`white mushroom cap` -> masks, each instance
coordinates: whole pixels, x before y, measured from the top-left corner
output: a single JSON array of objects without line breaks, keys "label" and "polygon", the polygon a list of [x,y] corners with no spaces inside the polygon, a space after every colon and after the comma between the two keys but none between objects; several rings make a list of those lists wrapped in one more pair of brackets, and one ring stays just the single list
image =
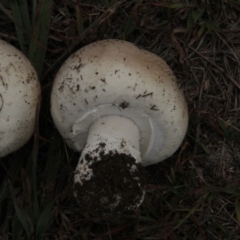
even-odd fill
[{"label": "white mushroom cap", "polygon": [[177,84],[175,75],[166,63],[161,58],[154,54],[138,48],[129,42],[118,40],[104,40],[87,45],[70,56],[57,73],[53,86],[51,100],[51,111],[53,119],[59,131],[69,146],[75,150],[81,151],[86,143],[89,129],[92,123],[100,117],[111,114],[124,116],[132,120],[139,128],[141,137],[140,142],[141,161],[144,166],[156,163],[165,159],[172,155],[179,147],[186,133],[188,122],[188,115],[187,106],[183,95]]},{"label": "white mushroom cap", "polygon": [[37,104],[40,98],[40,86],[36,72],[29,61],[19,50],[2,40],[0,40],[0,158],[16,150],[25,144],[29,139],[33,133],[36,109]]}]

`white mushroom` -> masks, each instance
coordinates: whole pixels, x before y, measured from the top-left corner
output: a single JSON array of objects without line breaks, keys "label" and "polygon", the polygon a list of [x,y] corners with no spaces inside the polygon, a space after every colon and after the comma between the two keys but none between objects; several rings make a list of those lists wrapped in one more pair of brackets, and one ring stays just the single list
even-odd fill
[{"label": "white mushroom", "polygon": [[[99,209],[103,202],[111,206],[111,211],[118,211],[121,204],[126,206],[120,210],[136,209],[144,199],[144,191],[140,182],[140,165],[145,166],[157,163],[171,156],[178,148],[182,142],[187,130],[188,120],[187,106],[183,95],[177,85],[175,76],[169,67],[161,58],[154,54],[138,48],[129,42],[118,40],[102,40],[84,47],[76,52],[68,58],[58,72],[53,84],[51,100],[51,113],[57,128],[69,146],[74,150],[82,152],[74,177],[75,187],[75,195],[82,205],[84,197],[86,205],[96,194],[99,199]],[[130,187],[121,192],[116,191],[111,188],[112,194],[115,198],[111,200],[105,196],[108,186],[103,186],[101,190],[96,190],[97,186],[92,183],[100,181],[97,172],[101,165],[101,161],[116,159],[115,155],[127,156],[132,160],[125,164],[128,169],[130,179],[126,184]],[[139,188],[136,198],[122,195],[133,192],[133,188]],[[93,186],[92,190],[85,190],[84,185]],[[130,181],[139,183],[134,187],[130,185]],[[118,177],[120,182],[124,182],[120,173]],[[112,174],[105,172],[108,178]],[[128,202],[121,202],[128,197]]]},{"label": "white mushroom", "polygon": [[0,40],[0,158],[16,150],[25,144],[29,139],[33,133],[35,119],[36,107],[40,97],[40,86],[36,72],[29,61],[19,50],[2,40]]}]

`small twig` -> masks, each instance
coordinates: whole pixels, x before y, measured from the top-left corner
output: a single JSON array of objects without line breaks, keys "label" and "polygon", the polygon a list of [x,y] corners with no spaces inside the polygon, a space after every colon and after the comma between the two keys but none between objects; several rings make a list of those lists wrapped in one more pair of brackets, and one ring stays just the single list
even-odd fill
[{"label": "small twig", "polygon": [[[205,71],[205,75],[200,87],[198,98],[197,107],[199,109],[201,109],[202,105],[202,98],[203,90],[204,82],[206,77],[206,73]],[[201,115],[199,111],[197,113],[197,118],[196,135],[196,141],[199,142],[199,137],[201,130]],[[194,154],[196,157],[197,151],[197,144],[195,144],[194,150]]]},{"label": "small twig", "polygon": [[234,51],[236,52],[233,51],[232,47],[230,47],[228,43],[222,38],[220,34],[216,32],[217,35],[229,49],[235,58],[235,59],[240,67],[240,62],[237,56],[236,55],[237,50]]},{"label": "small twig", "polygon": [[218,66],[218,65],[211,61],[206,57],[199,52],[195,50],[195,49],[188,45],[189,48],[200,56],[205,60],[208,62],[212,65],[216,67],[220,72],[224,72],[224,70]]},{"label": "small twig", "polygon": [[240,91],[240,84],[237,83],[232,77],[227,74],[225,76],[239,89]]},{"label": "small twig", "polygon": [[177,40],[175,35],[178,33],[185,33],[186,31],[186,29],[184,28],[176,28],[174,29],[173,30],[171,35],[171,39],[177,50],[179,51],[180,57],[179,61],[182,63],[186,58],[186,55],[184,51]]}]

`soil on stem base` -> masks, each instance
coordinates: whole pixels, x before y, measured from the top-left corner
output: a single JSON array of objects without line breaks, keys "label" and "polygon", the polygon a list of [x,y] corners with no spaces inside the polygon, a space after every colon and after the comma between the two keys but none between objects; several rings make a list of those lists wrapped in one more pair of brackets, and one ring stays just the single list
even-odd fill
[{"label": "soil on stem base", "polygon": [[105,155],[102,155],[102,159],[93,163],[90,167],[93,171],[93,175],[90,180],[83,180],[82,186],[80,183],[75,183],[75,194],[76,194],[80,209],[84,215],[99,217],[115,216],[123,213],[135,211],[141,202],[144,196],[144,192],[143,188],[145,184],[145,168],[140,164],[136,163],[134,158],[125,154],[113,153],[109,153]]}]

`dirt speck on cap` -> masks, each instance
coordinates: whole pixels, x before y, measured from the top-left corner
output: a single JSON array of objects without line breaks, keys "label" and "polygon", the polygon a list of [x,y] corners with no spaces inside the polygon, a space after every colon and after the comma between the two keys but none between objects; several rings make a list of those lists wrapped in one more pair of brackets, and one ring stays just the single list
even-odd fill
[{"label": "dirt speck on cap", "polygon": [[75,183],[74,188],[78,203],[83,215],[98,217],[106,217],[120,215],[121,213],[132,212],[136,210],[143,196],[143,190],[146,180],[144,167],[140,164],[136,163],[134,158],[129,155],[109,152],[108,154],[102,156],[102,160],[94,162],[90,167],[94,173],[90,180],[84,180],[82,185],[79,183]]}]

